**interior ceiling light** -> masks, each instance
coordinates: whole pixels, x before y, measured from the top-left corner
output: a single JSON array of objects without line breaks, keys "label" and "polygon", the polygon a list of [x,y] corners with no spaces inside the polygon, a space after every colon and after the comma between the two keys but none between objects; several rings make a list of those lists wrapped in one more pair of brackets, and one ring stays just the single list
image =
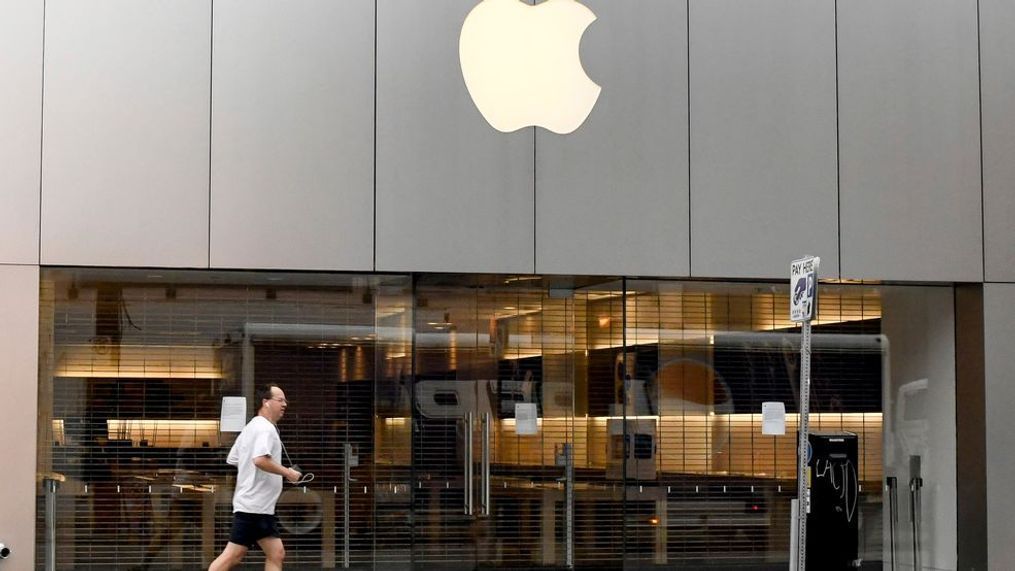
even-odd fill
[{"label": "interior ceiling light", "polygon": [[515,276],[505,279],[503,283],[508,284],[517,282],[530,281],[536,281],[542,279],[541,276],[532,275],[530,276]]}]

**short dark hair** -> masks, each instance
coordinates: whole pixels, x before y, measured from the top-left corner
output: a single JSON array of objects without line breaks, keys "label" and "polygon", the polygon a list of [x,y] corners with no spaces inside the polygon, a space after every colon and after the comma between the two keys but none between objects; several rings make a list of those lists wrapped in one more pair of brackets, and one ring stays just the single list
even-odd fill
[{"label": "short dark hair", "polygon": [[264,405],[264,400],[271,400],[273,397],[272,392],[272,388],[278,388],[281,390],[280,386],[274,383],[268,383],[261,386],[256,392],[257,402],[257,411]]}]

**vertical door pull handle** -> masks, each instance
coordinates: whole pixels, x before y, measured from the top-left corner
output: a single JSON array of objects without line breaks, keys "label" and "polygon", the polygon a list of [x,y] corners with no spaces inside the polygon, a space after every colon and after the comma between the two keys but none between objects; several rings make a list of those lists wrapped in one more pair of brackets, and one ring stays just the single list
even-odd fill
[{"label": "vertical door pull handle", "polygon": [[465,515],[473,515],[473,427],[474,421],[472,412],[468,412],[466,415],[464,431],[464,443],[465,447],[464,452],[464,511]]},{"label": "vertical door pull handle", "polygon": [[482,414],[481,459],[481,515],[490,515],[490,440],[491,414],[487,412]]}]

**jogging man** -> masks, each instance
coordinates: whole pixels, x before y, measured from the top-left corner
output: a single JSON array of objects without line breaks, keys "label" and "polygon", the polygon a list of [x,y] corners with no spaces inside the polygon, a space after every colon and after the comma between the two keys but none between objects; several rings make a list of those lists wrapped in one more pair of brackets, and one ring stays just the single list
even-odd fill
[{"label": "jogging man", "polygon": [[227,463],[237,466],[238,472],[233,500],[234,516],[229,542],[224,550],[209,567],[209,571],[221,571],[230,569],[241,562],[250,548],[256,543],[265,554],[265,571],[281,570],[286,551],[279,536],[275,507],[283,486],[283,478],[293,483],[300,480],[302,473],[281,465],[282,445],[276,425],[285,413],[287,402],[284,392],[274,383],[261,388],[256,395],[260,406],[257,414],[245,427],[237,438],[227,458]]}]

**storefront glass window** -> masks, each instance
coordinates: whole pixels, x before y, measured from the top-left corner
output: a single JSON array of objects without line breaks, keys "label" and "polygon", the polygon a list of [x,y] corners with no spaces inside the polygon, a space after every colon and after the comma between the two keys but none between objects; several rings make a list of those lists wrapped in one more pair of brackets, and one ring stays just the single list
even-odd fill
[{"label": "storefront glass window", "polygon": [[[224,462],[235,435],[220,425],[223,399],[246,398],[245,418],[252,416],[254,387],[273,381],[285,390],[290,405],[279,427],[289,458],[316,478],[307,486],[287,487],[277,506],[290,565],[308,568],[645,568],[712,565],[765,566],[789,561],[790,501],[795,495],[800,328],[789,321],[786,285],[530,276],[368,275],[81,269],[51,269],[43,272],[40,327],[39,568],[54,551],[56,569],[205,568],[228,541],[235,470]],[[810,534],[812,557],[849,557],[868,562],[944,561],[954,522],[954,348],[951,288],[822,284],[813,332],[811,426],[814,439],[815,533]],[[785,406],[785,435],[761,434],[761,408],[768,401]],[[919,504],[927,522],[917,543],[909,527],[891,527],[891,510],[904,515]],[[910,496],[912,478],[922,481],[923,496]]]}]

